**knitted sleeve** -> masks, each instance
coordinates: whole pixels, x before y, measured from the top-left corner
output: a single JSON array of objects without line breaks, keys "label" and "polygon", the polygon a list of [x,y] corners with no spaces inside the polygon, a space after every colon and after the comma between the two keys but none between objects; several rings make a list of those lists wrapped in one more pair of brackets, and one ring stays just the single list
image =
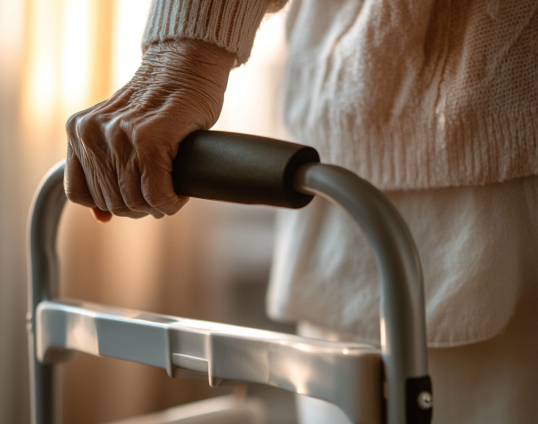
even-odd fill
[{"label": "knitted sleeve", "polygon": [[245,63],[248,59],[253,44],[257,29],[266,12],[274,12],[278,10],[285,4],[286,0],[153,0],[142,43],[143,53],[152,44],[167,40],[172,40],[184,38],[203,40],[219,46],[237,55],[237,65]]}]

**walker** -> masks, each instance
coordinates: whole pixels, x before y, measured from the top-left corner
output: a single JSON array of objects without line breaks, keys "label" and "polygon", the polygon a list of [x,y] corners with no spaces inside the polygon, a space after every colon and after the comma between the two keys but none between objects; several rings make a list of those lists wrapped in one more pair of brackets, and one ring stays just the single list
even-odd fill
[{"label": "walker", "polygon": [[[69,359],[77,351],[99,356],[107,356],[163,368],[172,379],[206,374],[212,387],[223,381],[261,383],[330,402],[338,406],[354,424],[426,424],[432,422],[432,391],[427,369],[424,302],[421,267],[416,248],[406,225],[394,207],[376,188],[344,168],[319,163],[318,153],[310,147],[271,139],[241,134],[199,130],[180,143],[173,174],[175,191],[183,195],[223,201],[293,208],[302,208],[317,194],[343,206],[363,229],[374,251],[382,279],[381,300],[381,349],[368,345],[325,341],[268,331],[110,307],[58,298],[58,261],[56,253],[56,233],[66,198],[63,187],[64,162],[57,164],[44,178],[34,198],[29,224],[30,268],[28,328],[30,356],[33,424],[54,424],[59,422],[57,409],[58,380],[55,372],[61,362]],[[189,403],[193,414],[154,414],[145,421],[121,421],[137,423],[222,423],[199,411]]]}]

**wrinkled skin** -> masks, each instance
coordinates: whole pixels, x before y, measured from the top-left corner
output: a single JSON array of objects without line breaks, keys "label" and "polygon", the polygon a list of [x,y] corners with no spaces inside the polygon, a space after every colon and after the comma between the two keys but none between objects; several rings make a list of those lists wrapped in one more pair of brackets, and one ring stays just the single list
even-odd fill
[{"label": "wrinkled skin", "polygon": [[209,129],[217,120],[221,110],[229,72],[234,65],[235,56],[216,46],[201,41],[181,40],[163,42],[149,47],[144,56],[142,64],[131,81],[107,100],[72,116],[67,123],[68,146],[64,184],[67,196],[71,201],[92,208],[95,218],[103,223],[110,220],[112,215],[139,218],[149,215],[159,218],[176,213],[188,199],[174,193],[171,175],[172,161],[176,155],[179,143],[191,132],[201,129]]}]

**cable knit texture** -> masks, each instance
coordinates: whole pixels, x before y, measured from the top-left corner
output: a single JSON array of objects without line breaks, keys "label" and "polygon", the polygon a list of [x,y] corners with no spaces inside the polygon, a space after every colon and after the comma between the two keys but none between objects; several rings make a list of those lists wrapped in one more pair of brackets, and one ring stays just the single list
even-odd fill
[{"label": "cable knit texture", "polygon": [[237,66],[247,61],[250,54],[257,29],[270,4],[267,0],[154,0],[151,7],[150,14],[143,38],[142,47],[144,52],[150,44],[162,41],[186,38],[202,40],[219,46],[237,55]]},{"label": "cable knit texture", "polygon": [[[291,5],[288,22],[289,54],[285,117],[296,142],[314,145],[319,150],[323,160],[349,168],[382,189],[417,189],[485,184],[538,174],[538,2],[529,0],[471,0],[464,2],[412,1],[294,0]],[[239,65],[248,59],[257,28],[266,12],[280,10],[286,0],[154,0],[143,42],[144,46],[160,41],[185,37],[209,41],[237,54]]]},{"label": "cable knit texture", "polygon": [[311,144],[319,150],[323,160],[349,168],[382,189],[416,189],[487,184],[538,173],[538,1],[531,0],[408,1],[358,1],[294,0],[291,4],[288,26],[289,50],[286,119],[296,141]]}]

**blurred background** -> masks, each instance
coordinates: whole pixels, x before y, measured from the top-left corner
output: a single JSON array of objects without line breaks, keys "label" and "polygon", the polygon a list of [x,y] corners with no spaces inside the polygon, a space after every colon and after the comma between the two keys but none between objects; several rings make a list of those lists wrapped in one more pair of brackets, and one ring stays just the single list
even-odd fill
[{"label": "blurred background", "polygon": [[[149,8],[150,0],[0,0],[0,423],[25,424],[30,420],[27,343],[25,328],[26,300],[26,219],[33,193],[44,173],[66,154],[65,122],[70,115],[105,99],[129,80],[141,62],[140,42]],[[286,331],[295,329],[269,322],[264,315],[264,298],[272,251],[273,210],[262,207],[246,207],[193,199],[177,216],[159,221],[149,218],[136,221],[116,218],[106,225],[97,224],[86,209],[69,204],[64,212],[59,237],[62,296],[148,311]],[[85,424],[106,422],[230,392],[230,387],[210,389],[205,381],[170,380],[164,371],[115,360],[78,354],[73,361],[63,366],[63,422]],[[279,116],[281,69],[286,56],[283,31],[284,11],[266,20],[259,31],[251,59],[247,65],[233,71],[230,78],[224,108],[216,129],[249,133],[287,139]],[[248,388],[250,394],[261,397],[271,405],[270,423],[290,423],[294,421],[293,398],[283,392],[254,386]]]}]

